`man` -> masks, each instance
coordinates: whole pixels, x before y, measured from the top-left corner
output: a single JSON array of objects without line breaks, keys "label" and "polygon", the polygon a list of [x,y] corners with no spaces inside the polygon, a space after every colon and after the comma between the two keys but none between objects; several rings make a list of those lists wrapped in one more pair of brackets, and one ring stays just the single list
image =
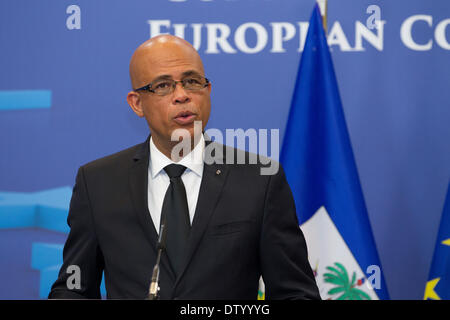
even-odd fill
[{"label": "man", "polygon": [[[272,175],[261,175],[261,164],[227,164],[226,158],[234,149],[207,143],[201,133],[209,119],[211,83],[206,79],[201,59],[193,47],[183,39],[168,35],[162,35],[146,41],[135,51],[130,63],[130,75],[133,88],[126,100],[137,115],[146,119],[152,135],[144,143],[82,166],[78,172],[70,206],[68,220],[71,230],[64,248],[64,262],[48,298],[100,298],[99,288],[103,270],[108,298],[125,299],[142,299],[147,297],[152,271],[158,252],[158,234],[164,232],[165,249],[161,258],[160,299],[256,299],[260,275],[264,279],[267,299],[320,299],[312,271],[307,259],[305,240],[298,226],[293,199],[282,169]],[[67,286],[69,276],[68,269],[72,265],[79,267],[81,279],[79,287]],[[214,163],[203,161],[208,146],[214,146]],[[175,149],[180,141],[188,143],[189,149]],[[195,132],[194,121],[201,121],[200,134]],[[168,168],[183,168],[175,176]],[[175,132],[179,133],[174,142],[172,138]]]}]

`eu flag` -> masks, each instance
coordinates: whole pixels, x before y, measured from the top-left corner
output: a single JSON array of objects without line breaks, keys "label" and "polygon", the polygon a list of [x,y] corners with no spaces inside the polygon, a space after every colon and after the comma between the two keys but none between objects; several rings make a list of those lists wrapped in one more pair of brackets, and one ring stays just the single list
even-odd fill
[{"label": "eu flag", "polygon": [[306,41],[299,68],[281,153],[281,160],[294,196],[298,217],[308,245],[309,260],[314,270],[319,288],[323,299],[389,299],[388,293],[371,229],[344,116],[331,57],[321,19],[320,11],[317,4],[311,17]]},{"label": "eu flag", "polygon": [[428,280],[426,284],[424,299],[439,300],[450,300],[450,182],[449,184],[447,194],[444,206],[439,229],[435,248],[432,263]]}]

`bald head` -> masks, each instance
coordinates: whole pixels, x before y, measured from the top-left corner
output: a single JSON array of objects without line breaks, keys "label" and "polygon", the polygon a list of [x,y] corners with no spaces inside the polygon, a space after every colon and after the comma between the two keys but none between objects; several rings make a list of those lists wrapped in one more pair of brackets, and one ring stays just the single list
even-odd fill
[{"label": "bald head", "polygon": [[152,71],[154,71],[156,66],[160,66],[163,64],[169,68],[173,65],[183,64],[185,60],[194,63],[202,74],[204,74],[204,68],[200,56],[192,45],[184,39],[171,35],[159,35],[148,40],[141,44],[135,51],[131,58],[129,70],[131,83],[134,89],[145,85],[151,82],[150,75],[154,75]]},{"label": "bald head", "polygon": [[[177,137],[174,141],[172,136],[174,132],[180,133],[181,128],[185,137],[190,136],[191,148],[193,148],[195,142],[200,140],[194,129],[194,122],[200,122],[203,131],[209,119],[211,107],[211,83],[206,80],[203,65],[198,53],[186,40],[170,35],[160,35],[145,42],[136,49],[130,61],[130,78],[134,89],[127,94],[127,102],[137,115],[146,118],[155,146],[170,159],[173,147],[180,141]],[[151,83],[157,88],[165,88],[164,86],[175,84],[170,92],[166,94],[158,94],[154,91],[134,91],[138,89]],[[206,85],[201,88],[185,87],[186,82],[190,84],[203,77]]]}]

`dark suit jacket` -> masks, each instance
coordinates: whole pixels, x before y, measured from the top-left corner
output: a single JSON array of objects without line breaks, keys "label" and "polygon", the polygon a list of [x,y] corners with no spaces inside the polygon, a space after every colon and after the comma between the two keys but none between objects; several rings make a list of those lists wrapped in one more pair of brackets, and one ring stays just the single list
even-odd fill
[{"label": "dark suit jacket", "polygon": [[[259,276],[263,275],[267,299],[320,299],[313,274],[307,259],[307,252],[304,237],[298,225],[293,198],[281,166],[276,175],[260,175],[261,164],[205,164],[198,201],[184,259],[183,271],[176,278],[165,253],[161,258],[160,299],[237,299],[256,300]],[[103,270],[108,299],[141,299],[146,298],[157,253],[156,246],[158,236],[148,210],[147,195],[149,139],[144,143],[80,167],[77,176],[69,209],[68,222],[71,229],[64,247],[63,255],[64,261],[57,279],[52,288],[48,298],[100,298],[100,286]],[[69,265],[78,265],[81,273],[81,288],[68,290],[66,282],[71,273],[66,273]],[[232,150],[227,147],[224,152]]]}]

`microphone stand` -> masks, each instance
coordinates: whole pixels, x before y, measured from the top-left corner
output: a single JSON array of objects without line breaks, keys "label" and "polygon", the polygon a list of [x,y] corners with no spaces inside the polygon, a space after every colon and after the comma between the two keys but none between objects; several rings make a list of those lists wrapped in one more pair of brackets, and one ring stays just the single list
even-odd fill
[{"label": "microphone stand", "polygon": [[158,251],[155,265],[153,269],[151,281],[149,288],[149,292],[146,300],[159,300],[159,290],[160,292],[159,284],[160,266],[159,268],[161,256],[165,246],[165,219],[161,222],[159,236],[157,246]]}]

